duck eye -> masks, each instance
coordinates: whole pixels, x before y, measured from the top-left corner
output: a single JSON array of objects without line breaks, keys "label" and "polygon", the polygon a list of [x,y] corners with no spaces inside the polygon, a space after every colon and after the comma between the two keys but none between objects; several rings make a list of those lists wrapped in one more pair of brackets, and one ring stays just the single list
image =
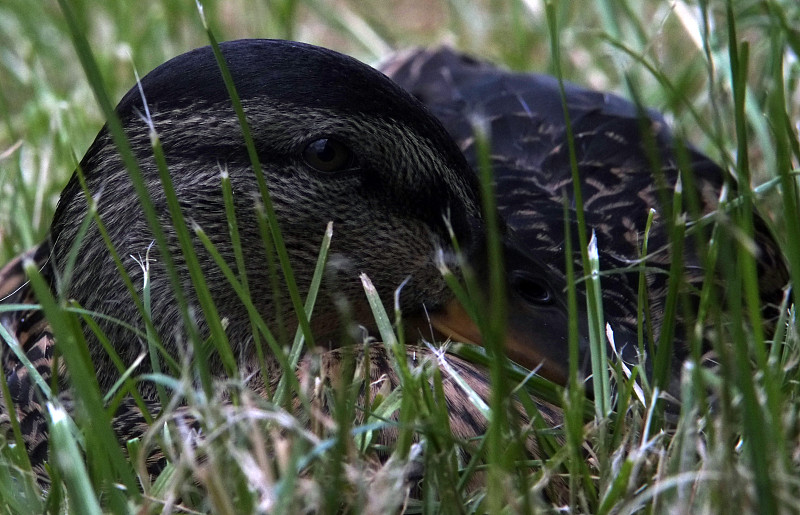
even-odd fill
[{"label": "duck eye", "polygon": [[516,292],[528,303],[538,305],[549,305],[554,301],[549,288],[546,284],[525,272],[516,271],[511,274],[511,285]]},{"label": "duck eye", "polygon": [[324,172],[335,172],[345,170],[352,167],[353,163],[353,158],[351,150],[345,145],[338,141],[330,138],[320,138],[309,143],[303,151],[303,159],[308,165],[317,170]]}]

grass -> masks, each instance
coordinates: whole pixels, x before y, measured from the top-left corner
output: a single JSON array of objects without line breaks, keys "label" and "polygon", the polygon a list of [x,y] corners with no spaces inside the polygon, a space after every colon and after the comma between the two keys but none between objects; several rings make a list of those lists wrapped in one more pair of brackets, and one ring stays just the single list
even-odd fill
[{"label": "grass", "polygon": [[[790,0],[685,2],[412,1],[364,7],[360,2],[280,1],[255,5],[242,1],[204,3],[207,32],[193,3],[184,1],[34,3],[9,0],[0,5],[0,263],[44,238],[59,192],[115,102],[134,82],[132,61],[141,74],[174,55],[209,42],[209,37],[290,37],[332,47],[371,62],[394,47],[444,42],[514,68],[550,72],[567,80],[617,92],[665,112],[679,135],[724,165],[739,182],[739,196],[723,199],[711,240],[699,243],[707,269],[717,271],[730,295],[725,304],[711,280],[701,293],[698,319],[714,322],[718,369],[699,367],[700,337],[687,338],[695,356],[682,369],[680,418],[668,425],[657,397],[668,377],[669,355],[656,353],[652,383],[637,365],[628,371],[612,364],[607,371],[618,389],[597,385],[596,409],[586,410],[582,392],[576,385],[563,392],[531,379],[529,389],[517,387],[527,372],[507,369],[487,351],[465,348],[463,353],[489,364],[495,392],[518,391],[524,410],[537,421],[536,397],[564,405],[564,425],[554,430],[539,423],[538,435],[550,452],[532,468],[517,451],[523,439],[512,424],[492,424],[485,444],[491,451],[487,463],[459,461],[449,432],[441,376],[430,367],[410,370],[405,361],[405,335],[398,334],[378,301],[374,310],[402,388],[374,393],[363,412],[355,407],[365,367],[355,355],[343,360],[342,381],[324,396],[331,417],[317,417],[292,371],[311,333],[299,332],[289,350],[251,308],[250,313],[261,355],[277,355],[282,366],[273,379],[281,394],[270,402],[244,386],[229,355],[230,381],[214,383],[200,358],[191,366],[166,361],[154,380],[174,394],[164,408],[169,425],[129,444],[127,455],[115,443],[103,396],[93,379],[76,308],[49,294],[33,272],[33,284],[75,380],[73,390],[89,411],[70,423],[54,394],[51,400],[53,486],[44,493],[33,480],[21,449],[7,441],[0,448],[0,513],[198,512],[233,513],[326,511],[383,512],[403,507],[399,485],[411,457],[420,456],[428,472],[419,501],[408,501],[408,511],[472,513],[554,511],[535,494],[549,478],[566,473],[569,510],[595,513],[680,512],[791,513],[800,489],[800,440],[798,319],[791,305],[771,342],[761,329],[755,264],[747,251],[754,207],[773,224],[795,285],[800,273],[800,217],[797,204],[800,102],[800,7]],[[398,410],[396,447],[388,463],[370,466],[369,446],[382,445],[379,434],[393,411]],[[263,236],[274,244],[273,267],[288,267],[263,185]],[[153,482],[143,472],[142,457],[158,441],[171,465]],[[229,354],[222,322],[209,301],[202,309],[216,335],[210,342],[221,356]],[[679,275],[674,273],[662,337],[671,344],[669,321],[678,316]],[[185,244],[196,237],[215,255],[203,232],[182,222],[176,203],[171,214]],[[313,296],[290,286],[294,308],[313,317]],[[251,284],[228,269],[226,276],[248,306]],[[693,233],[682,218],[670,220],[675,243]],[[579,219],[585,270],[590,270],[589,233]],[[600,340],[605,333],[601,308],[593,307],[593,329]],[[471,477],[487,469],[487,489],[467,489]],[[186,417],[198,423],[206,436],[195,448]],[[501,414],[504,398],[496,393],[485,408]],[[110,396],[116,404],[133,387],[122,383]],[[196,358],[210,352],[207,343],[194,336]],[[685,201],[679,191],[670,202],[679,213]],[[289,413],[291,397],[298,398],[300,417]],[[158,336],[150,332],[142,337],[158,350]],[[188,379],[193,373],[204,379],[196,390]],[[235,232],[236,218],[231,205],[227,220]],[[654,340],[642,323],[642,343]],[[603,360],[595,360],[599,379],[604,376]],[[144,301],[139,308],[146,319],[150,308]],[[583,269],[570,274],[573,288]],[[496,337],[503,328],[486,327]],[[747,318],[752,324],[725,323]],[[124,148],[121,130],[114,136]]]}]

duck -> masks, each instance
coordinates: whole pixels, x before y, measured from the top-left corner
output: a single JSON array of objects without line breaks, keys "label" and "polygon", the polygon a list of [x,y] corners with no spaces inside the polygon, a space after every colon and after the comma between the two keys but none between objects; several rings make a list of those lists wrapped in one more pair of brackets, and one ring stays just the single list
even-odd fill
[{"label": "duck", "polygon": [[[301,390],[310,402],[314,411],[309,419],[298,397],[292,399],[293,414],[308,425],[329,425],[334,408],[330,387],[340,387],[348,373],[353,385],[359,385],[354,426],[368,424],[366,407],[379,408],[379,400],[404,387],[404,380],[395,364],[397,359],[386,346],[371,344],[362,346],[308,349],[297,365],[295,375]],[[482,452],[479,438],[487,432],[489,421],[486,411],[493,388],[485,366],[427,343],[406,345],[405,350],[410,367],[433,382],[433,369],[440,375],[442,388],[449,415],[446,440],[459,443],[456,452],[462,463],[469,463],[473,456]],[[0,311],[0,323],[26,353],[26,358],[43,381],[50,382],[55,374],[63,390],[57,397],[59,404],[71,406],[75,401],[70,390],[63,361],[55,361],[55,337],[46,319],[38,316],[40,308],[29,284],[26,264],[44,272],[49,265],[50,253],[46,245],[42,244],[16,257],[0,269],[0,294],[5,305],[14,304],[22,308],[18,311]],[[144,399],[144,406],[157,421],[150,421],[131,397],[124,398],[114,412],[112,426],[121,446],[131,441],[141,441],[144,452],[140,454],[141,469],[152,481],[164,470],[169,456],[176,463],[185,442],[177,441],[172,449],[164,449],[164,442],[156,440],[166,423],[178,421],[181,438],[200,446],[201,417],[196,411],[179,406],[164,410],[159,399],[151,396]],[[45,398],[26,365],[7,351],[3,357],[4,372],[33,472],[40,486],[46,489],[51,485],[50,472],[47,468],[49,443],[45,402],[53,400]],[[531,414],[516,398],[512,404],[514,423],[524,436],[525,450],[531,459],[543,460],[553,451],[544,448],[537,435]],[[390,422],[372,437],[372,447],[378,451],[367,454],[372,473],[377,475],[396,444],[399,427]],[[405,495],[419,497],[419,485],[426,475],[418,457],[405,466]],[[250,393],[266,398],[278,389],[281,378],[280,365],[269,360],[269,385],[249,381]],[[563,423],[561,409],[553,403],[538,398],[535,412],[548,428],[557,428]],[[543,500],[566,502],[568,491],[563,478],[553,474],[543,487]],[[483,476],[477,474],[466,483],[468,491],[475,491],[483,485]],[[9,433],[6,437],[11,440],[8,414],[0,411],[0,422]],[[218,393],[221,405],[229,401],[224,392]],[[389,415],[390,419],[397,419],[396,411]]]},{"label": "duck", "polygon": [[[546,331],[545,346],[540,345],[537,356],[522,348],[512,356],[518,361],[563,384],[570,373],[566,326],[569,313],[550,291],[566,288],[566,260],[571,260],[576,274],[583,277],[576,199],[577,190],[581,191],[586,228],[594,235],[599,262],[603,314],[614,346],[609,352],[632,364],[641,363],[640,321],[652,331],[650,343],[660,341],[674,255],[670,221],[682,219],[689,229],[682,241],[680,298],[689,312],[695,312],[707,273],[699,240],[711,238],[710,219],[726,224],[720,205],[722,197],[735,198],[739,188],[732,176],[690,143],[678,140],[663,115],[610,92],[597,91],[564,81],[563,101],[559,80],[549,75],[513,72],[446,47],[434,49],[412,49],[389,57],[380,65],[383,72],[425,104],[444,125],[475,171],[479,165],[475,133],[481,132],[490,141],[489,159],[499,212],[509,232],[537,262],[546,264],[550,279],[549,290],[541,290],[540,271],[512,257],[505,262],[510,288],[533,302],[514,304],[507,324],[516,332],[529,333]],[[790,276],[778,242],[765,219],[754,210],[753,251],[756,257],[764,329],[771,335],[779,316]],[[679,307],[673,331],[672,368],[667,393],[677,394],[681,367],[690,354],[688,343],[695,320],[682,318],[685,310]],[[590,370],[584,288],[577,288],[580,321],[579,369],[585,377]],[[566,109],[573,134],[580,188],[572,181]],[[646,269],[646,310],[639,308],[640,268]],[[570,227],[572,256],[565,256],[565,223]],[[682,193],[682,211],[672,212],[676,189]],[[643,349],[651,354],[645,367],[652,372],[653,345]],[[709,352],[712,344],[704,337],[703,352]],[[725,291],[724,280],[715,279],[723,296]],[[697,229],[703,238],[688,235]]]},{"label": "duck", "polygon": [[[45,242],[6,265],[0,272],[1,303],[16,307],[2,312],[0,322],[42,378],[68,395],[70,373],[62,359],[55,360],[58,337],[38,305],[26,268],[36,268],[55,296],[94,314],[97,327],[125,367],[137,362],[136,375],[154,371],[148,360],[136,360],[146,350],[141,335],[151,330],[178,364],[192,359],[194,349],[186,342],[207,340],[213,333],[201,295],[209,295],[241,377],[260,377],[250,311],[197,238],[183,250],[165,190],[173,187],[182,216],[189,226],[204,233],[238,277],[246,276],[254,307],[267,326],[288,334],[304,328],[309,347],[330,349],[323,372],[335,376],[342,361],[335,349],[357,327],[375,335],[375,322],[359,276],[368,276],[385,306],[397,306],[411,330],[432,331],[443,341],[453,335],[448,328],[462,328],[469,321],[442,273],[443,266],[455,277],[463,277],[465,268],[486,269],[487,228],[481,206],[478,180],[452,138],[420,102],[380,72],[352,58],[324,48],[284,40],[238,40],[219,45],[242,106],[256,155],[249,155],[242,128],[211,47],[200,48],[174,58],[149,73],[122,98],[115,109],[139,172],[129,170],[107,124],[94,140],[62,192]],[[34,470],[42,473],[47,458],[48,434],[42,392],[23,360],[4,346],[2,359],[5,377]],[[286,285],[295,282],[297,291],[308,292],[319,252],[319,242],[330,221],[334,230],[328,262],[309,327],[302,328]],[[448,387],[454,427],[466,439],[486,431],[486,419],[475,415],[472,399],[463,389]],[[94,331],[85,326],[86,345],[100,391],[108,392],[122,375]],[[269,205],[278,224],[267,229],[275,247],[284,248],[294,277],[277,272],[278,287],[273,287],[261,216]],[[130,401],[119,406],[112,422],[122,442],[146,431],[145,416]],[[474,382],[472,389],[488,395],[489,378],[479,366],[453,357],[451,362]],[[238,266],[220,178],[230,179],[232,204],[243,259]],[[137,386],[147,408],[159,413],[158,390],[153,382],[141,381]],[[157,133],[172,186],[162,182],[152,140]],[[383,351],[373,350],[364,354],[396,383]],[[142,297],[147,273],[150,321],[145,320],[132,297]],[[224,359],[215,354],[206,360],[215,379],[226,376]],[[508,255],[528,256],[515,239],[502,240]],[[426,348],[408,347],[409,360],[439,356]],[[203,288],[191,275],[189,261],[194,259],[208,285]],[[149,221],[135,185],[140,184],[156,222]],[[542,288],[549,288],[546,269],[531,259],[531,269],[541,269]],[[253,163],[256,158],[269,194],[264,196]],[[303,372],[314,368],[299,364],[300,383],[312,383]],[[254,389],[269,390],[272,376]],[[178,279],[170,282],[170,260]],[[266,366],[274,366],[278,357],[270,355]],[[116,267],[115,256],[121,256],[122,270]]]},{"label": "duck", "polygon": [[[482,288],[488,291],[487,218],[481,207],[475,125],[487,129],[505,271],[508,328],[503,343],[509,358],[563,385],[568,380],[569,356],[564,204],[571,224],[576,210],[559,86],[553,77],[511,72],[446,48],[397,53],[375,69],[332,50],[283,40],[238,40],[219,45],[241,101],[277,221],[281,233],[299,291],[308,291],[318,252],[318,239],[328,222],[334,225],[331,253],[310,328],[318,347],[337,347],[348,327],[359,326],[374,334],[374,323],[358,275],[369,275],[385,306],[397,305],[412,330],[482,345],[481,331],[454,296],[441,272],[443,265],[461,279],[473,269]],[[116,108],[164,237],[165,249],[158,246],[133,182],[107,126],[99,133],[61,195],[47,241],[0,270],[0,297],[5,304],[36,303],[23,266],[32,262],[58,296],[104,316],[96,321],[124,363],[134,363],[143,346],[128,328],[146,328],[95,221],[83,223],[95,210],[119,256],[143,256],[148,252],[152,328],[172,356],[191,355],[186,343],[192,330],[203,337],[210,335],[169,208],[150,137],[157,133],[183,217],[209,237],[227,263],[236,264],[220,177],[230,178],[235,216],[242,243],[244,269],[258,312],[270,327],[280,326],[288,335],[300,325],[285,288],[271,287],[260,223],[265,204],[237,116],[210,47],[177,56],[154,70],[124,96]],[[653,327],[658,335],[669,261],[668,245],[668,199],[678,183],[677,144],[663,116],[617,96],[567,84],[565,97],[575,139],[587,223],[596,233],[602,269],[623,271],[602,276],[603,308],[621,358],[635,360],[638,282],[641,242],[650,209],[657,212],[647,259],[647,279]],[[195,240],[199,266],[244,376],[258,368],[249,313],[219,269]],[[25,368],[12,353],[3,352],[3,367],[13,402],[24,423],[30,453],[39,465],[46,460],[47,430],[37,391]],[[68,377],[63,365],[52,362],[55,337],[40,310],[4,311],[0,320],[44,377]],[[776,306],[788,276],[775,241],[763,223],[756,224],[763,304]],[[701,214],[715,212],[726,178],[724,171],[700,151],[687,147]],[[465,440],[487,428],[462,389],[448,388],[451,424]],[[91,331],[86,331],[87,342],[100,387],[106,391],[120,378],[116,368]],[[474,389],[487,398],[492,385],[484,368],[450,355]],[[706,276],[691,241],[683,250],[687,283],[698,284]],[[173,256],[179,284],[193,315],[187,325],[167,273],[167,256]],[[657,147],[662,181],[657,183],[644,141],[643,119]],[[122,262],[133,285],[142,285],[145,268],[134,258]],[[341,348],[322,352],[327,376],[338,375]],[[116,417],[125,434],[145,430],[139,415]],[[585,313],[579,312],[581,370],[588,361]],[[361,355],[388,372],[386,354],[376,348]],[[542,401],[541,410],[552,427],[560,424],[559,410]],[[140,394],[156,404],[156,388],[145,383]],[[208,361],[216,377],[226,373],[221,359]],[[409,347],[409,359],[432,354],[423,347]],[[310,366],[300,364],[297,377],[308,385]],[[149,364],[143,361],[135,372],[149,373]],[[342,305],[352,323],[342,326]],[[687,354],[677,345],[675,364]]]}]

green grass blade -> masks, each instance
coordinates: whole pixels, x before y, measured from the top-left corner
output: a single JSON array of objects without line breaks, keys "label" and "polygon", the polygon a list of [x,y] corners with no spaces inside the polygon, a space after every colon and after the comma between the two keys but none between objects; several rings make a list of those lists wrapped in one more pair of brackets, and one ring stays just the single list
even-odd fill
[{"label": "green grass blade", "polygon": [[64,408],[48,403],[48,408],[50,424],[50,435],[53,451],[53,461],[64,479],[71,503],[74,507],[76,512],[91,515],[99,515],[103,513],[100,503],[83,462],[82,456],[67,423],[68,416]]},{"label": "green grass blade", "polygon": [[234,109],[236,113],[251,163],[258,185],[261,201],[264,208],[274,244],[294,309],[308,346],[315,346],[309,321],[304,309],[284,241],[282,236],[258,154],[241,101],[235,88],[232,77],[216,40],[210,29],[206,24],[206,32],[212,48]]}]

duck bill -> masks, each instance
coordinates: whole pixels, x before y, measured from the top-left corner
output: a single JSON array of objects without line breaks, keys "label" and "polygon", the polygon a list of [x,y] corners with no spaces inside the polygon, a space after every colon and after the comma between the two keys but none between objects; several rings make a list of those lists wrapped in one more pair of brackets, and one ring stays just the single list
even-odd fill
[{"label": "duck bill", "polygon": [[[538,374],[560,384],[566,384],[569,371],[569,356],[567,340],[564,336],[547,329],[552,324],[538,317],[532,318],[526,306],[512,301],[509,310],[509,314],[503,342],[506,354],[512,360],[532,370],[536,370]],[[442,336],[456,341],[484,346],[485,339],[480,329],[459,301],[453,299],[442,309],[430,316],[431,325]]]}]

